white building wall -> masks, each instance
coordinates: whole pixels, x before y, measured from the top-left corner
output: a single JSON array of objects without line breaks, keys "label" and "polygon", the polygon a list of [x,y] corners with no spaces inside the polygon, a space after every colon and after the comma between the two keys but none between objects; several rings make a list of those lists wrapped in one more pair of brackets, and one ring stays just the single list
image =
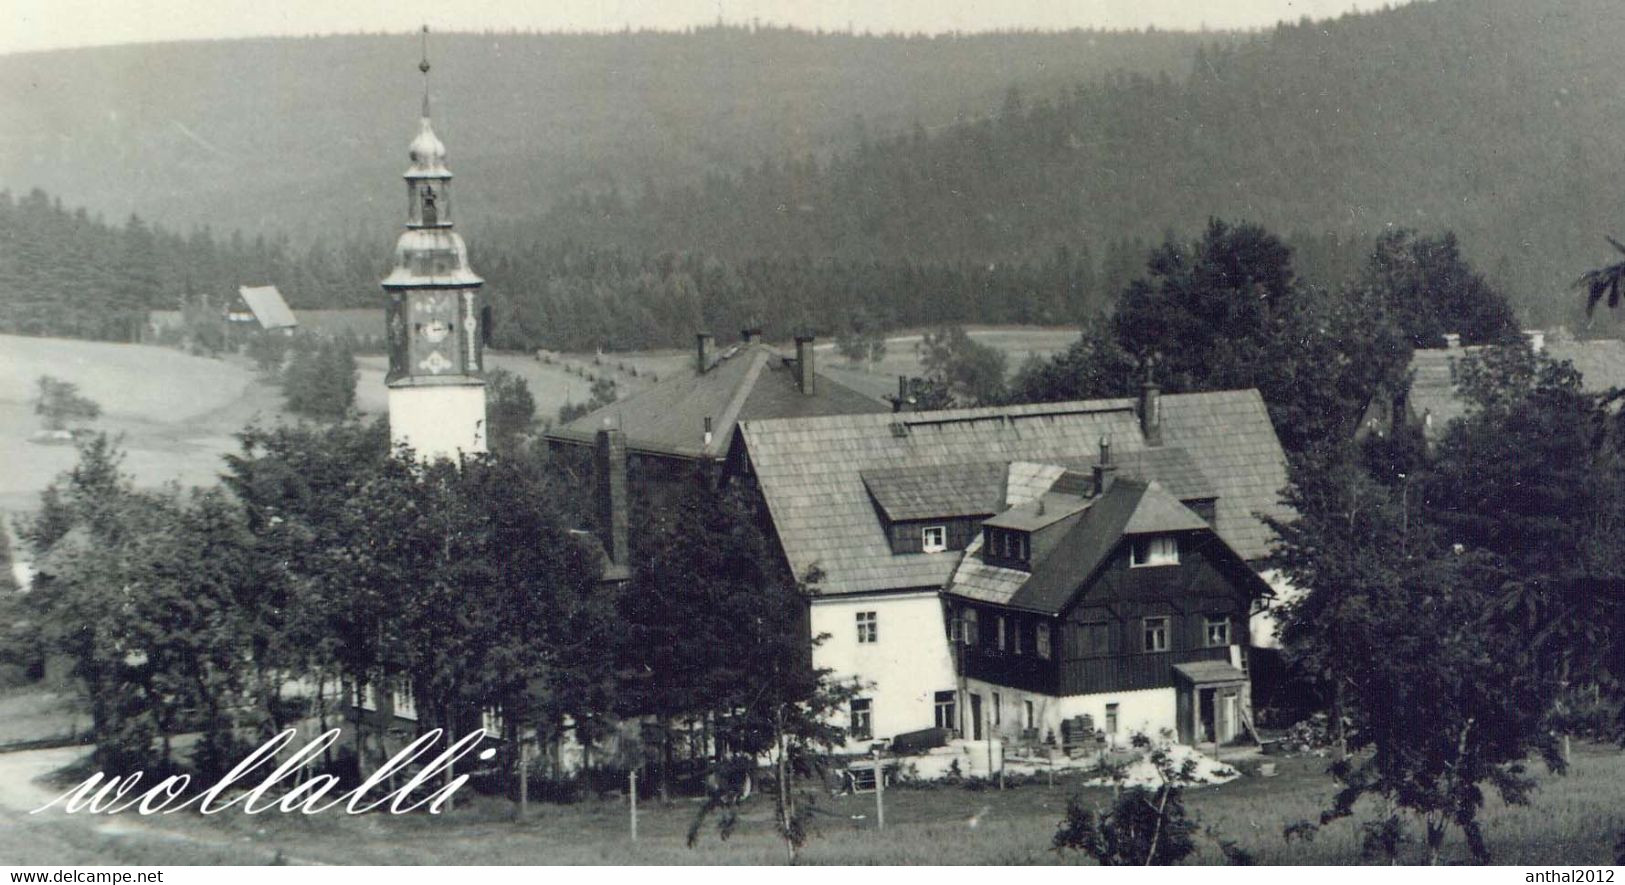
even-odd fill
[{"label": "white building wall", "polygon": [[[933,726],[935,692],[956,690],[957,683],[939,595],[929,592],[855,597],[834,596],[815,598],[810,607],[811,635],[829,634],[814,650],[814,666],[831,669],[835,681],[857,676],[865,685],[861,696],[871,699],[873,739],[877,740]],[[857,613],[876,612],[877,642],[858,642]],[[868,741],[854,741],[849,748],[864,749]],[[849,724],[843,714],[835,724],[845,727]]]},{"label": "white building wall", "polygon": [[[993,729],[994,736],[1013,743],[1019,741],[1026,724],[1026,702],[1034,704],[1034,715],[1039,741],[1053,732],[1058,747],[1061,740],[1061,721],[1080,715],[1092,716],[1096,730],[1106,730],[1106,708],[1108,704],[1118,704],[1118,723],[1115,735],[1108,735],[1109,741],[1126,745],[1130,735],[1139,731],[1155,738],[1163,729],[1177,730],[1176,691],[1174,687],[1059,697],[1030,692],[968,678],[966,682],[966,694],[981,694],[984,722]],[[995,726],[994,694],[999,695],[1003,713]]]},{"label": "white building wall", "polygon": [[459,453],[477,454],[486,452],[485,405],[485,387],[481,384],[389,387],[388,402],[392,445],[408,444],[424,461],[442,457],[457,459]]}]

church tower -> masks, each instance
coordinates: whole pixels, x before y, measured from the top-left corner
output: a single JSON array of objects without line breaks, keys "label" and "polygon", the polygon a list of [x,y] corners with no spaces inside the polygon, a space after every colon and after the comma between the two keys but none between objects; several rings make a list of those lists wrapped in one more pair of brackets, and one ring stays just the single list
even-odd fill
[{"label": "church tower", "polygon": [[428,86],[427,29],[425,25],[423,59],[418,67],[425,77],[420,131],[409,147],[410,166],[404,176],[408,195],[406,225],[396,245],[394,268],[381,284],[388,297],[389,370],[386,378],[392,445],[407,444],[424,460],[486,452],[485,382],[483,376],[483,314],[479,290],[484,281],[470,269],[465,242],[452,228],[450,185],[452,176],[445,164],[446,149],[431,127]]}]

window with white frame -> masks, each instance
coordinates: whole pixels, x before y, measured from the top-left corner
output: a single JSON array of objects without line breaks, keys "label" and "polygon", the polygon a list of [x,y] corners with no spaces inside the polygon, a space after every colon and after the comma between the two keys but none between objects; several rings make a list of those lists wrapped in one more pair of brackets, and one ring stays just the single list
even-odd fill
[{"label": "window with white frame", "polygon": [[1205,619],[1205,644],[1209,647],[1229,646],[1230,642],[1230,621],[1227,615],[1208,615]]},{"label": "window with white frame", "polygon": [[1012,653],[1019,655],[1024,653],[1024,644],[1023,640],[1022,619],[1018,618],[1012,618],[1011,622],[1012,646]]},{"label": "window with white frame", "polygon": [[1165,566],[1179,564],[1179,553],[1177,539],[1173,537],[1140,538],[1133,542],[1131,565],[1135,567]]},{"label": "window with white frame", "polygon": [[1119,714],[1120,708],[1118,703],[1107,703],[1105,710],[1105,733],[1114,735],[1118,732],[1119,722]]},{"label": "window with white frame", "polygon": [[873,611],[861,611],[856,613],[857,641],[861,644],[877,643],[878,635],[877,613]]},{"label": "window with white frame", "polygon": [[865,698],[852,699],[850,704],[849,731],[849,739],[863,741],[870,740],[873,734],[872,723],[872,700]]},{"label": "window with white frame", "polygon": [[1045,622],[1039,622],[1035,628],[1035,647],[1037,655],[1042,659],[1049,660],[1052,655],[1050,625]]},{"label": "window with white frame", "polygon": [[1008,646],[1007,641],[1007,620],[1005,616],[999,615],[996,622],[996,638],[998,650],[1002,652],[1007,650]]},{"label": "window with white frame", "polygon": [[922,527],[922,550],[926,553],[942,552],[947,549],[946,527],[941,525]]},{"label": "window with white frame", "polygon": [[1143,622],[1144,630],[1143,650],[1147,652],[1162,652],[1168,650],[1169,618],[1166,616],[1145,618]]},{"label": "window with white frame", "polygon": [[504,723],[503,717],[499,709],[487,707],[482,709],[482,727],[487,734],[493,737],[501,737],[503,733]]}]

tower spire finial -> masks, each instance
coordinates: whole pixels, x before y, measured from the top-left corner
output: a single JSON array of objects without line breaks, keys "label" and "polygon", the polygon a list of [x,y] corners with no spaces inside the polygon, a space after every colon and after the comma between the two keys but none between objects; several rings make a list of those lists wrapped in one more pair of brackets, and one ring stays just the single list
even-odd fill
[{"label": "tower spire finial", "polygon": [[423,75],[423,89],[422,116],[427,119],[430,115],[429,90],[429,81],[428,76],[431,66],[428,58],[427,45],[427,39],[430,29],[426,23],[421,26],[421,59],[418,68]]}]

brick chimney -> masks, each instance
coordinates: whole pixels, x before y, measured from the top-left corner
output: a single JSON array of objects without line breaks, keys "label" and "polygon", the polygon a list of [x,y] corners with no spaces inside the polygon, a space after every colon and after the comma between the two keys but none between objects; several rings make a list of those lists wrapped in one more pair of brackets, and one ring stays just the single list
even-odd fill
[{"label": "brick chimney", "polygon": [[816,378],[814,348],[815,337],[811,335],[797,335],[795,339],[798,382],[801,393],[805,395],[813,395],[816,391]]},{"label": "brick chimney", "polygon": [[741,343],[748,344],[756,343],[761,338],[762,332],[761,328],[757,327],[749,327],[741,330]]},{"label": "brick chimney", "polygon": [[612,565],[625,569],[629,563],[629,548],[628,531],[629,519],[626,442],[622,431],[617,428],[602,428],[596,433],[595,458],[596,504],[598,515],[597,526],[602,546]]},{"label": "brick chimney", "polygon": [[1142,382],[1136,411],[1146,446],[1158,446],[1162,444],[1161,426],[1160,387],[1153,379],[1148,368],[1146,379]]},{"label": "brick chimney", "polygon": [[1111,460],[1110,441],[1103,437],[1099,442],[1100,454],[1098,463],[1093,467],[1094,493],[1097,496],[1104,494],[1110,487],[1113,481],[1117,467]]},{"label": "brick chimney", "polygon": [[708,332],[698,332],[696,338],[697,372],[702,375],[709,370],[711,353],[714,336]]}]

